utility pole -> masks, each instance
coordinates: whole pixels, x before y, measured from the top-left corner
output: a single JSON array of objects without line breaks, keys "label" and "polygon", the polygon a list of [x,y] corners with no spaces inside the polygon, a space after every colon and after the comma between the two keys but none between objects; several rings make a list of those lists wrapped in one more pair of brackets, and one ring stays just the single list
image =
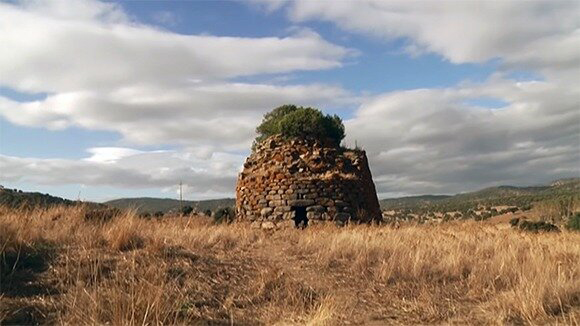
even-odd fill
[{"label": "utility pole", "polygon": [[182,202],[183,199],[182,198],[182,182],[181,179],[179,185],[180,201],[180,215],[183,211]]}]

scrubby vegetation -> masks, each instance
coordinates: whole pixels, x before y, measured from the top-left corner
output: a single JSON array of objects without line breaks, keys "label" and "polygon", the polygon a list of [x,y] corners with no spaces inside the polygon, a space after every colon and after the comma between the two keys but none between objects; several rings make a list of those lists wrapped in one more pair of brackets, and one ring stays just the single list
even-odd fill
[{"label": "scrubby vegetation", "polygon": [[187,216],[191,215],[194,211],[194,208],[188,205],[181,207],[181,212],[180,212],[182,216]]},{"label": "scrubby vegetation", "polygon": [[577,324],[580,320],[580,233],[564,230],[558,233],[529,233],[491,226],[471,221],[445,223],[437,226],[410,224],[397,229],[386,226],[350,226],[316,225],[303,230],[288,229],[273,231],[254,229],[243,223],[215,224],[209,218],[143,219],[129,211],[105,220],[87,219],[85,208],[74,206],[24,212],[0,207],[0,323],[11,324],[53,323],[74,325],[199,324],[299,324],[316,325],[363,324]]},{"label": "scrubby vegetation", "polygon": [[[31,209],[39,207],[47,208],[54,206],[71,206],[79,204],[79,202],[37,192],[27,192],[17,189],[10,189],[0,186],[0,206],[23,209]],[[82,203],[85,205],[89,205],[96,208],[105,206],[95,203]]]},{"label": "scrubby vegetation", "polygon": [[543,221],[529,221],[525,220],[521,221],[519,218],[515,218],[510,221],[510,225],[515,228],[516,227],[523,231],[536,232],[559,232],[559,228],[554,224]]},{"label": "scrubby vegetation", "polygon": [[382,210],[389,212],[386,219],[403,221],[408,220],[427,221],[431,220],[472,219],[479,221],[484,221],[499,215],[527,212],[533,208],[539,219],[552,223],[563,224],[577,212],[580,211],[580,179],[557,180],[548,186],[526,187],[503,186],[484,189],[479,191],[451,196],[436,196],[430,195],[380,200]]},{"label": "scrubby vegetation", "polygon": [[335,145],[339,145],[342,140],[345,136],[345,128],[340,118],[336,115],[325,115],[318,109],[307,107],[300,107],[293,105],[283,105],[264,115],[262,122],[256,129],[258,135],[254,143],[258,143],[267,138],[274,135],[281,135],[288,138],[301,137],[309,137],[325,141],[328,140],[332,141]]},{"label": "scrubby vegetation", "polygon": [[566,225],[567,229],[574,231],[580,231],[580,213],[576,213],[575,215],[568,220]]},{"label": "scrubby vegetation", "polygon": [[225,223],[231,223],[234,221],[235,217],[235,211],[233,208],[229,207],[221,207],[223,208],[218,208],[214,214],[213,215],[214,222],[218,224]]},{"label": "scrubby vegetation", "polygon": [[235,207],[235,199],[231,198],[216,199],[195,201],[188,201],[184,200],[180,204],[179,200],[167,198],[150,198],[144,197],[142,198],[125,198],[113,200],[103,203],[109,206],[121,209],[131,209],[135,210],[139,213],[146,213],[153,214],[157,212],[166,213],[174,213],[179,211],[181,205],[184,207],[191,206],[195,212],[203,212],[209,210],[213,211],[221,207]]}]

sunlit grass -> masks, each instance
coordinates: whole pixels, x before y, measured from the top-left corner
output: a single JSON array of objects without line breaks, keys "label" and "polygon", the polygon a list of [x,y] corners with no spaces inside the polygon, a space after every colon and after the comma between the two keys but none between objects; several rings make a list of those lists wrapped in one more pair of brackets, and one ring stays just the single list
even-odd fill
[{"label": "sunlit grass", "polygon": [[[435,226],[411,225],[395,229],[387,226],[353,226],[338,228],[332,225],[316,225],[305,230],[285,229],[274,231],[255,230],[243,223],[214,225],[208,218],[139,219],[133,212],[124,213],[109,220],[86,220],[84,208],[69,207],[34,211],[0,210],[0,247],[2,259],[0,278],[0,316],[9,322],[19,305],[36,304],[35,309],[43,312],[37,321],[67,324],[193,324],[202,322],[328,325],[339,324],[345,321],[395,323],[578,323],[580,307],[580,234],[572,232],[529,234],[506,228],[479,224],[475,222],[452,222]],[[56,288],[50,296],[40,291],[30,294],[30,300],[16,300],[13,289],[18,285],[18,274],[31,270],[39,284]],[[36,270],[27,259],[35,253],[45,255],[47,267]]]}]

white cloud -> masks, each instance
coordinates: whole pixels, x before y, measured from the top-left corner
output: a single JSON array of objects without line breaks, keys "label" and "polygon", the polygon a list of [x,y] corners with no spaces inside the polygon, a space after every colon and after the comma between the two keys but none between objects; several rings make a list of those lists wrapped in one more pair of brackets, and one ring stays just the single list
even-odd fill
[{"label": "white cloud", "polygon": [[[0,2],[0,85],[24,92],[48,92],[46,99],[22,103],[0,96],[0,115],[15,124],[61,130],[70,127],[118,132],[126,144],[175,144],[186,147],[173,151],[151,152],[115,147],[89,149],[90,155],[83,160],[41,159],[0,156],[1,180],[53,185],[70,184],[104,185],[125,188],[158,188],[174,191],[175,184],[183,179],[189,191],[199,194],[231,194],[243,156],[226,153],[248,148],[256,125],[264,112],[283,103],[341,107],[362,101],[340,87],[325,85],[274,85],[233,82],[234,77],[274,74],[271,80],[287,78],[286,72],[335,68],[356,51],[327,42],[313,31],[297,28],[287,37],[246,38],[205,35],[182,35],[142,24],[130,18],[118,5],[94,1],[54,2],[27,1],[17,5]],[[498,58],[502,69],[482,84],[464,83],[445,89],[422,89],[385,93],[366,100],[346,123],[349,144],[357,143],[367,149],[378,190],[384,195],[392,195],[465,191],[499,183],[530,184],[545,182],[555,178],[579,174],[580,158],[579,146],[580,2],[548,1],[502,2],[328,1],[266,2],[266,11],[285,9],[293,21],[325,20],[351,32],[369,35],[381,42],[404,38],[408,54],[436,53],[453,63],[479,63]],[[470,100],[483,97],[496,98],[508,104],[498,110],[470,105]],[[518,81],[508,78],[511,69],[532,70],[543,78],[535,81]]]},{"label": "white cloud", "polygon": [[[290,18],[295,21],[320,20],[329,21],[346,30],[388,40],[403,38],[408,40],[408,49],[411,53],[430,52],[442,55],[453,63],[482,62],[497,58],[513,67],[537,69],[546,74],[558,73],[562,74],[570,72],[575,74],[580,72],[580,2],[576,1],[392,1],[372,0],[350,1],[320,1],[298,0],[287,2],[285,7]],[[283,7],[279,2],[278,6],[269,8],[273,10]]]},{"label": "white cloud", "polygon": [[71,127],[117,132],[127,144],[192,144],[214,148],[237,149],[248,148],[256,125],[264,112],[282,104],[295,103],[312,105],[325,104],[344,105],[353,96],[339,87],[318,84],[285,86],[229,82],[232,77],[332,68],[340,66],[342,59],[355,51],[326,42],[313,31],[301,29],[286,37],[245,38],[204,35],[181,35],[131,21],[118,5],[93,1],[74,1],[69,2],[24,2],[17,5],[0,3],[0,44],[4,44],[0,56],[0,85],[24,92],[45,92],[49,94],[46,99],[28,102],[19,102],[0,96],[0,114],[13,124],[61,130]]},{"label": "white cloud", "polygon": [[313,105],[326,104],[345,105],[351,103],[352,95],[341,88],[323,85],[274,86],[270,85],[234,83],[218,83],[214,84],[197,84],[185,87],[174,88],[162,86],[149,87],[143,86],[125,87],[110,91],[80,91],[55,94],[39,101],[22,103],[0,97],[0,114],[14,124],[61,129],[73,126],[96,130],[107,130],[120,133],[128,142],[142,144],[188,144],[195,143],[230,149],[248,149],[254,134],[254,129],[264,113],[281,104],[292,103]]},{"label": "white cloud", "polygon": [[93,19],[98,19],[105,22],[118,23],[126,23],[130,21],[128,17],[118,5],[113,3],[88,0],[69,0],[65,1],[53,0],[20,0],[18,2],[21,8],[29,12],[37,14],[44,15],[56,18],[60,20],[70,20],[81,21]]},{"label": "white cloud", "polygon": [[[296,0],[264,6],[269,11],[284,10],[295,23],[316,20],[327,21],[347,31],[368,36],[380,42],[402,39],[406,42],[405,51],[414,57],[428,52],[438,54],[453,63],[481,63],[498,58],[501,71],[482,84],[465,83],[446,89],[420,89],[382,94],[363,103],[351,120],[347,121],[348,142],[352,145],[356,141],[367,149],[378,189],[384,195],[392,195],[466,191],[489,185],[542,183],[554,178],[580,174],[580,113],[579,109],[580,87],[580,1],[387,1],[373,0],[351,1],[318,1]],[[483,97],[496,98],[508,104],[498,110],[470,105],[470,101]],[[541,80],[520,82],[507,77],[512,70],[530,70],[541,76]]]},{"label": "white cloud", "polygon": [[34,10],[27,6],[0,3],[0,42],[3,46],[0,55],[0,85],[23,91],[52,93],[94,89],[104,90],[131,85],[165,85],[178,86],[192,79],[207,81],[250,75],[287,72],[299,70],[313,70],[340,67],[342,59],[350,54],[351,50],[329,43],[313,32],[297,34],[285,37],[246,38],[242,37],[222,37],[206,35],[183,35],[132,22],[108,19],[112,6],[91,1],[74,2],[92,8],[79,17],[60,6],[54,10]]},{"label": "white cloud", "polygon": [[[236,174],[242,160],[240,156],[223,152],[247,150],[254,135],[254,129],[264,112],[284,103],[342,105],[352,102],[352,95],[339,87],[318,84],[304,85],[278,85],[239,83],[230,80],[235,77],[285,73],[303,70],[327,69],[341,66],[344,58],[353,55],[355,51],[327,42],[316,33],[306,29],[295,30],[287,36],[254,38],[205,35],[183,35],[140,23],[125,13],[119,5],[91,0],[75,1],[24,1],[13,4],[0,2],[0,86],[26,93],[31,92],[47,93],[46,99],[23,102],[0,96],[0,115],[13,124],[59,130],[75,127],[83,129],[112,131],[122,135],[122,144],[166,144],[186,147],[175,151],[147,152],[122,147],[89,148],[90,157],[80,160],[42,159],[2,156],[2,180],[43,184],[80,184],[136,188],[143,187],[170,188],[181,179],[198,194],[230,193],[234,186]],[[168,21],[169,15],[161,13],[153,19]]]},{"label": "white cloud", "polygon": [[0,155],[0,164],[2,168],[0,175],[2,182],[21,182],[45,185],[52,185],[83,184],[89,186],[112,186],[126,189],[149,188],[167,189],[174,187],[182,180],[192,198],[199,197],[207,197],[203,194],[231,194],[235,186],[235,182],[239,168],[243,162],[244,156],[220,152],[215,152],[211,158],[204,159],[196,158],[195,149],[176,151],[160,151],[148,152],[135,150],[127,148],[93,148],[88,150],[93,155],[82,160],[24,158]]},{"label": "white cloud", "polygon": [[99,147],[95,148],[89,148],[87,151],[93,155],[85,159],[87,161],[99,163],[116,163],[120,159],[126,157],[143,153],[142,151],[137,150],[128,148],[114,147]]},{"label": "white cloud", "polygon": [[156,12],[152,15],[152,19],[159,24],[172,26],[178,23],[179,19],[178,15],[170,11],[166,11],[165,10]]},{"label": "white cloud", "polygon": [[[547,82],[519,82],[497,78],[493,78],[484,84],[460,86],[447,89],[424,89],[394,92],[382,95],[362,105],[354,118],[346,122],[349,143],[353,144],[355,140],[367,150],[378,191],[385,196],[397,194],[452,193],[501,184],[542,184],[561,177],[580,176],[579,126],[580,114],[578,107],[579,89],[574,85],[567,88]],[[498,109],[470,106],[467,100],[486,96],[503,100],[508,104]]]}]

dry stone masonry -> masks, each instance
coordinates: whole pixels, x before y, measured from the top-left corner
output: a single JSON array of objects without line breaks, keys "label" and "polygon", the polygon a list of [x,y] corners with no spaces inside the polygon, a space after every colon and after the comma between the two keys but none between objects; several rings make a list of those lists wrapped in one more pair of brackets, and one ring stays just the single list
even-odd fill
[{"label": "dry stone masonry", "polygon": [[287,140],[279,136],[272,136],[257,145],[245,162],[243,171],[239,174],[236,191],[236,214],[239,219],[249,220],[262,227],[269,227],[294,224],[294,219],[306,218],[309,223],[326,220],[341,223],[349,221],[367,222],[381,219],[381,213],[365,151],[344,149],[312,139],[295,139]]}]

